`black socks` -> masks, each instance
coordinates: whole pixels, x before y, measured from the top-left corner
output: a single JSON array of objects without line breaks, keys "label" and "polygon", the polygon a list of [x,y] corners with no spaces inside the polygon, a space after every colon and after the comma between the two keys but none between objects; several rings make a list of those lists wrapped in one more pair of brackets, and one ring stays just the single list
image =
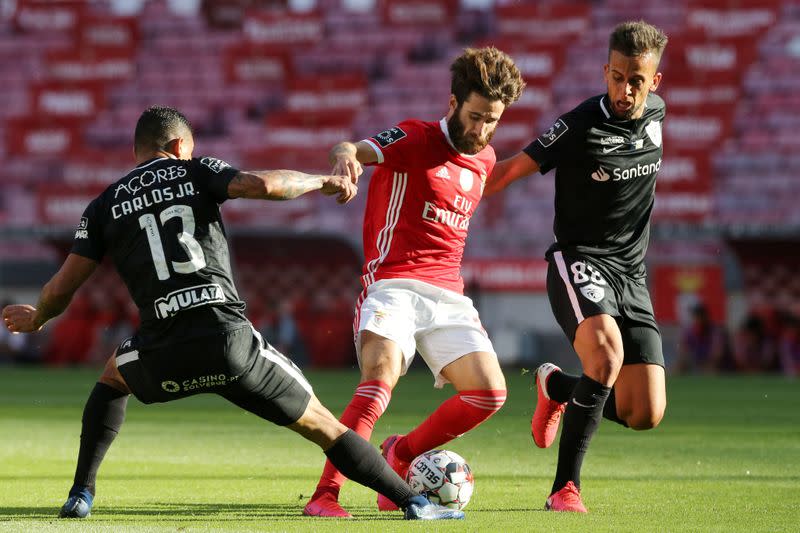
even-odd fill
[{"label": "black socks", "polygon": [[573,390],[581,378],[571,375],[559,370],[555,370],[548,377],[546,385],[546,389],[549,396],[553,401],[560,403],[566,403],[572,396]]},{"label": "black socks", "polygon": [[70,495],[77,493],[86,488],[94,496],[97,471],[108,449],[118,433],[124,421],[128,395],[110,386],[98,382],[90,394],[84,409],[82,421],[82,428],[78,458],[73,487],[70,491]]},{"label": "black socks", "polygon": [[[565,403],[571,398],[576,385],[580,382],[580,377],[567,374],[562,371],[554,371],[550,375],[547,381],[547,392],[551,399],[560,403]],[[611,392],[605,404],[603,411],[603,417],[609,420],[628,428],[628,424],[617,415],[614,389],[612,388]]]},{"label": "black socks", "polygon": [[352,430],[347,430],[325,453],[338,470],[348,478],[372,489],[388,498],[402,509],[407,506],[409,499],[417,495],[409,487],[394,471],[377,450],[368,442]]},{"label": "black socks", "polygon": [[568,481],[573,481],[580,488],[580,472],[583,460],[592,437],[598,428],[606,401],[609,396],[611,389],[583,374],[579,379],[564,414],[562,431],[559,446],[558,463],[556,475],[551,494],[555,493],[566,485]]}]

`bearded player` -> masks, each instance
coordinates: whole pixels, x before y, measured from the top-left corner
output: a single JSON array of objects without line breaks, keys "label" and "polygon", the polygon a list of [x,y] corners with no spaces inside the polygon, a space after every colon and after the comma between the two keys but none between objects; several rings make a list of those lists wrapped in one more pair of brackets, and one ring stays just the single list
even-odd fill
[{"label": "bearded player", "polygon": [[[335,173],[348,174],[355,183],[365,164],[377,166],[370,182],[363,231],[365,262],[361,279],[364,290],[357,301],[354,332],[362,379],[340,421],[368,440],[375,424],[389,404],[393,388],[418,351],[434,375],[436,388],[450,382],[457,392],[408,434],[388,436],[380,448],[394,470],[404,477],[410,461],[419,454],[442,445],[476,427],[499,410],[506,400],[505,381],[492,345],[471,300],[464,296],[460,268],[469,222],[481,198],[486,177],[490,174],[497,158],[489,143],[505,108],[518,99],[524,86],[520,73],[509,56],[494,48],[468,49],[451,64],[451,93],[447,115],[439,121],[408,120],[371,138],[356,143],[344,142],[333,147],[329,155]],[[338,503],[338,496],[345,477],[328,460],[317,488],[303,514],[328,517],[350,517]],[[380,510],[398,509],[389,499],[378,497]]]}]

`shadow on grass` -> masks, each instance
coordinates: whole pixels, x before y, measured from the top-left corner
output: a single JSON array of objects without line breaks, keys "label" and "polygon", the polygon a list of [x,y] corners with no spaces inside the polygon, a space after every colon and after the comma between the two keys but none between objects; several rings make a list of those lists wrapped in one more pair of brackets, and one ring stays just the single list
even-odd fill
[{"label": "shadow on grass", "polygon": [[[725,474],[658,474],[659,480],[668,481],[701,482],[706,481],[800,481],[800,476],[790,472],[762,475]],[[259,474],[192,473],[187,471],[180,474],[180,479],[212,482],[222,480],[230,480],[246,482],[257,481],[262,481],[270,483],[278,483],[282,481],[308,481],[308,475],[302,474],[288,474],[271,472]],[[104,481],[134,481],[138,480],[157,481],[168,481],[172,482],[178,480],[174,474],[157,474],[149,473],[141,475],[134,475],[127,473],[123,475],[104,475]],[[548,476],[494,475],[489,476],[493,483],[511,483],[518,482],[531,483],[540,481],[544,482],[552,479]],[[62,475],[29,475],[0,475],[0,481],[16,482],[21,481],[62,481],[68,478]],[[594,480],[617,480],[651,482],[652,478],[643,474],[617,474],[613,475],[592,475]]]},{"label": "shadow on grass", "polygon": [[[139,523],[144,519],[150,518],[155,520],[169,522],[183,522],[212,519],[216,522],[235,522],[253,520],[296,520],[300,521],[317,520],[332,520],[303,516],[301,506],[285,504],[225,504],[203,503],[145,503],[135,506],[130,505],[115,507],[95,506],[91,516],[93,523],[106,521]],[[43,507],[0,507],[0,522],[16,520],[47,520],[57,518],[58,507],[41,506]],[[402,514],[397,512],[380,512],[371,507],[356,507],[351,508],[354,518],[348,521],[402,520]]]}]

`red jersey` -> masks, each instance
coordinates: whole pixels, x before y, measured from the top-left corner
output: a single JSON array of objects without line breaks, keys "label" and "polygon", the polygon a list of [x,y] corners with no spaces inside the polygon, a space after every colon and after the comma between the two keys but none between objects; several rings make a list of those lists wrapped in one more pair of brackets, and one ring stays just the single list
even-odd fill
[{"label": "red jersey", "polygon": [[460,269],[470,219],[480,201],[487,176],[491,174],[496,158],[493,148],[489,146],[473,156],[459,153],[450,142],[446,121],[442,119],[439,123],[408,120],[365,141],[373,147],[378,157],[377,167],[370,182],[364,219],[363,238],[365,262],[362,278],[364,288],[381,279],[404,278],[418,280],[463,294],[463,281]]}]

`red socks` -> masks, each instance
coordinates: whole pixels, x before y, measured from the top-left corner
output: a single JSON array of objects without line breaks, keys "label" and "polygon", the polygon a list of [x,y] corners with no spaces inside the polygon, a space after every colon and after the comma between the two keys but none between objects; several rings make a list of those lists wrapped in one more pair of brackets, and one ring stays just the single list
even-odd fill
[{"label": "red socks", "polygon": [[[391,389],[387,384],[377,380],[362,383],[356,388],[353,398],[344,411],[340,419],[343,424],[353,430],[363,438],[369,440],[376,422],[386,409],[391,398]],[[312,500],[322,492],[331,492],[337,495],[346,477],[338,471],[334,465],[328,459],[326,463]]]},{"label": "red socks", "polygon": [[424,421],[420,425],[398,441],[395,448],[395,454],[401,460],[408,462],[412,461],[416,456],[429,450],[434,449],[464,434],[492,416],[504,404],[507,394],[506,390],[474,390],[463,391],[445,401]]}]

